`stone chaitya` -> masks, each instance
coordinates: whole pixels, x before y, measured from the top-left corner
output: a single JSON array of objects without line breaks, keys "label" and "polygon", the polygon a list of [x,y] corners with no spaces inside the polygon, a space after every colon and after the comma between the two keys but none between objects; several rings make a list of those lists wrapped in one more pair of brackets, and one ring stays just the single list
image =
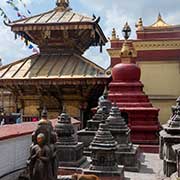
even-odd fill
[{"label": "stone chaitya", "polygon": [[58,122],[55,127],[55,128],[58,138],[56,145],[57,147],[57,155],[59,163],[60,166],[69,167],[79,167],[86,161],[86,157],[83,156],[83,144],[82,142],[78,143],[74,136],[75,132],[73,125],[71,122],[71,119],[69,115],[64,111],[58,118]]},{"label": "stone chaitya", "polygon": [[96,135],[90,145],[90,149],[92,152],[91,157],[92,161],[90,166],[88,170],[84,170],[84,173],[92,173],[98,175],[99,177],[104,176],[113,178],[114,177],[119,177],[116,179],[124,179],[124,168],[123,166],[119,167],[115,156],[115,152],[117,149],[117,142],[116,142],[108,128],[108,124],[100,124],[97,132]]},{"label": "stone chaitya", "polygon": [[97,130],[98,130],[100,122],[101,123],[105,123],[111,109],[112,103],[111,105],[111,101],[107,99],[108,95],[108,92],[106,86],[102,96],[99,99],[98,103],[98,107],[93,109],[93,111],[96,111],[92,119],[87,121],[87,125],[85,129],[78,131],[78,139],[79,141],[84,143],[84,153],[88,155],[89,155],[89,146],[93,139],[95,135]]},{"label": "stone chaitya", "polygon": [[121,115],[121,113],[115,102],[115,104],[112,107],[109,117],[107,118],[107,122],[109,126],[109,129],[115,139],[118,143],[118,148],[116,152],[116,159],[118,163],[119,164],[124,165],[126,170],[133,171],[139,171],[140,167],[140,159],[139,154],[140,156],[139,147],[137,146],[135,146],[131,143],[130,138],[130,130],[126,123],[124,119]]},{"label": "stone chaitya", "polygon": [[86,130],[93,131],[97,131],[99,127],[100,122],[101,123],[105,123],[107,118],[109,115],[112,105],[111,101],[109,100],[108,99],[108,91],[106,86],[103,93],[103,95],[99,98],[98,105],[97,109],[95,107],[96,112],[94,116],[93,115],[92,119],[87,121],[87,125]]},{"label": "stone chaitya", "polygon": [[100,107],[92,118],[91,120],[88,120],[86,130],[93,131],[97,131],[99,127],[100,122],[101,123],[104,123],[105,122],[105,118],[103,117],[105,117],[105,113],[103,112],[106,112],[107,108],[106,107],[102,107],[101,109]]},{"label": "stone chaitya", "polygon": [[173,146],[180,143],[180,96],[177,100],[177,102],[176,106],[172,106],[172,113],[173,113],[170,119],[167,124],[163,125],[163,129],[160,133],[160,158],[163,159],[164,166],[164,174],[168,177],[172,175],[173,173],[177,171],[176,160],[176,154],[174,150],[173,151]]}]

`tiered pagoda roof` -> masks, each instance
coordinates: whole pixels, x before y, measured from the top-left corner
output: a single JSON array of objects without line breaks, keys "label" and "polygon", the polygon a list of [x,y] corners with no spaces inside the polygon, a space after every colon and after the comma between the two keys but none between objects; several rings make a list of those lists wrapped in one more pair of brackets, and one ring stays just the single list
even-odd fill
[{"label": "tiered pagoda roof", "polygon": [[17,61],[8,65],[4,66],[0,69],[0,78],[3,79],[29,79],[27,78],[34,79],[47,79],[66,78],[64,79],[73,78],[96,78],[104,76],[104,72],[103,68],[100,67],[91,62],[87,59],[82,56],[76,54],[68,55],[53,54],[51,55],[34,55],[32,56],[19,61]]},{"label": "tiered pagoda roof", "polygon": [[[107,41],[105,36],[98,23],[99,23],[100,18],[92,17],[85,16],[75,12],[69,7],[69,0],[57,0],[57,7],[50,11],[37,15],[13,22],[9,24],[13,32],[22,36],[28,40],[38,45],[40,49],[40,54],[34,55],[19,61],[0,67],[0,82],[16,81],[25,80],[50,80],[55,79],[59,81],[66,79],[99,79],[105,79],[109,78],[105,74],[105,70],[84,57],[81,55],[91,46],[98,46],[102,47]],[[4,85],[1,83],[2,87]]]},{"label": "tiered pagoda roof", "polygon": [[100,17],[97,18],[96,16],[90,17],[74,12],[69,6],[69,2],[65,2],[65,6],[63,0],[57,2],[57,7],[50,11],[37,15],[10,23],[11,28],[15,33],[20,34],[36,44],[40,47],[41,51],[44,51],[44,47],[56,47],[56,49],[68,48],[72,49],[81,54],[87,49],[91,46],[98,46],[96,45],[104,46],[107,40],[100,26],[99,25]]}]

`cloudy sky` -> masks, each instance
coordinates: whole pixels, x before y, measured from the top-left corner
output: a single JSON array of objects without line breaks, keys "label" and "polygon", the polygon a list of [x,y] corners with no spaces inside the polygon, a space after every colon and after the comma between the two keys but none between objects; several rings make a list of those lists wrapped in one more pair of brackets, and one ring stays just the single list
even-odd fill
[{"label": "cloudy sky", "polygon": [[[131,38],[135,38],[135,24],[141,16],[145,25],[150,25],[155,22],[158,14],[160,12],[165,21],[169,24],[180,24],[180,10],[179,12],[180,4],[180,0],[70,0],[70,5],[74,10],[90,16],[94,14],[101,17],[101,21],[100,23],[104,32],[107,37],[111,37],[111,33],[113,26],[116,30],[122,39],[121,30],[127,20],[131,26],[133,32]],[[4,25],[2,17],[0,17],[0,56],[3,60],[3,64],[6,64],[30,55],[32,54],[32,51],[28,49],[20,39],[14,41],[14,34],[10,30],[10,28]],[[33,15],[55,8],[55,0],[21,0],[27,4],[28,9],[30,9]],[[108,44],[104,49],[102,54],[99,53],[99,48],[90,48],[85,54],[85,56],[100,65],[106,68],[109,64],[109,58],[106,52],[106,48],[110,45]],[[6,0],[0,0],[0,6],[7,14],[12,21],[18,19],[15,11],[6,2]],[[19,7],[22,13],[26,14],[25,10],[19,0],[14,0],[15,4]]]}]

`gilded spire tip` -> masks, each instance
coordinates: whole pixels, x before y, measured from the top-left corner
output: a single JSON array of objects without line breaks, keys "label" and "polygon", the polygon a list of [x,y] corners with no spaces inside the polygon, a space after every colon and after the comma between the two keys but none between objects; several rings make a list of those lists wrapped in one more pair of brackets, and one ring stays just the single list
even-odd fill
[{"label": "gilded spire tip", "polygon": [[162,19],[161,13],[159,12],[158,16],[158,20]]}]

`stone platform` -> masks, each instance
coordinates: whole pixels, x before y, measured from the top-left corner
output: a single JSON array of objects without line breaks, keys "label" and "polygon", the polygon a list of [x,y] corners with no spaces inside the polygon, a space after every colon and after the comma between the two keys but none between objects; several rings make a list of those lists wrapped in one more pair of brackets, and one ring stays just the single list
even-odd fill
[{"label": "stone platform", "polygon": [[[154,154],[144,153],[141,157],[141,167],[140,172],[129,172],[125,171],[125,180],[170,180],[170,178],[165,178],[162,173],[163,173],[163,164],[162,160],[159,159],[159,155],[158,154]],[[75,173],[82,174],[83,172],[82,168],[83,168],[87,169],[84,167],[79,168],[61,167],[59,170],[59,174],[64,175],[65,175],[70,178],[73,173]],[[4,180],[16,180],[15,176],[14,175],[12,179],[12,176],[10,175],[3,178],[1,179]],[[103,177],[107,180],[109,180],[113,178]],[[89,166],[89,164],[84,164],[84,166]]]},{"label": "stone platform", "polygon": [[[159,159],[159,154],[155,154],[145,153],[141,155],[141,165],[140,172],[131,172],[125,171],[125,180],[170,180],[169,178],[165,178],[163,175],[163,164],[162,160]],[[69,168],[64,169],[62,168],[61,167],[60,172],[61,174],[66,175],[70,175],[74,173],[79,173],[79,174],[83,173],[82,169],[80,168],[73,169]],[[110,180],[111,178],[107,179]],[[106,178],[108,178],[107,176]]]},{"label": "stone platform", "polygon": [[125,170],[127,171],[138,172],[140,169],[141,163],[139,159],[140,155],[140,151],[139,146],[133,146],[129,152],[129,150],[125,151],[126,150],[122,151],[116,151],[116,158],[118,162],[118,164],[124,165],[125,166]]},{"label": "stone platform", "polygon": [[[141,155],[141,165],[140,172],[129,172],[125,171],[125,174],[126,180],[165,180],[165,177],[163,175],[163,164],[162,160],[159,159],[159,154],[155,154],[145,153]],[[166,180],[168,180],[167,178]]]}]

